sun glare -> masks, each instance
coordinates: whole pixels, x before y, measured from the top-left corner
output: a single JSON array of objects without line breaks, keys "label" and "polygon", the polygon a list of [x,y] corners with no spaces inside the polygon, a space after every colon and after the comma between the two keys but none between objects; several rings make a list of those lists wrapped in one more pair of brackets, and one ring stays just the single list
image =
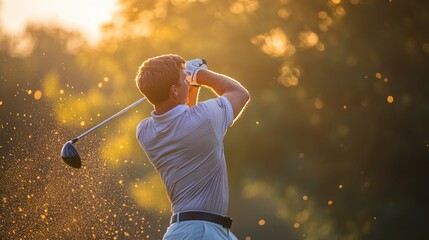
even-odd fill
[{"label": "sun glare", "polygon": [[36,5],[33,0],[3,0],[2,5],[0,19],[3,29],[7,32],[18,34],[24,30],[28,22],[34,23],[53,24],[59,24],[65,27],[80,30],[92,41],[97,40],[100,36],[100,25],[110,20],[115,9],[116,5],[116,0],[105,0],[101,1],[95,0],[65,0],[61,1],[43,0],[38,0]]}]

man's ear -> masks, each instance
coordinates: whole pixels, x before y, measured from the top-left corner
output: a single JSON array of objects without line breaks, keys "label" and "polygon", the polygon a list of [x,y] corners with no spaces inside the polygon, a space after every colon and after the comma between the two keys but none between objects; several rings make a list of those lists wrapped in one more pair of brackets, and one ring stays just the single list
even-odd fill
[{"label": "man's ear", "polygon": [[171,85],[170,88],[169,94],[171,98],[176,99],[177,99],[178,91],[177,86],[173,85]]}]

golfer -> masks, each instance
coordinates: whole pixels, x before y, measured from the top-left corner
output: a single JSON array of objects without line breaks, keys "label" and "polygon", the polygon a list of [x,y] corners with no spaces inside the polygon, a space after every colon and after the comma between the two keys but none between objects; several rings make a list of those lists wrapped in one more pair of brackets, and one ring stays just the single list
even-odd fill
[{"label": "golfer", "polygon": [[[150,117],[145,119],[138,124],[136,135],[139,142],[153,166],[159,173],[166,188],[169,199],[172,205],[172,215],[169,226],[163,239],[183,239],[202,240],[237,239],[230,231],[232,220],[227,215],[229,195],[228,190],[228,178],[224,152],[223,139],[227,129],[240,115],[250,98],[247,90],[237,81],[229,77],[208,70],[204,60],[196,59],[186,62],[181,56],[169,54],[147,59],[139,68],[136,78],[136,84],[141,93],[150,101],[154,108]],[[208,87],[216,93],[217,97],[198,103],[198,98],[200,86]]]}]

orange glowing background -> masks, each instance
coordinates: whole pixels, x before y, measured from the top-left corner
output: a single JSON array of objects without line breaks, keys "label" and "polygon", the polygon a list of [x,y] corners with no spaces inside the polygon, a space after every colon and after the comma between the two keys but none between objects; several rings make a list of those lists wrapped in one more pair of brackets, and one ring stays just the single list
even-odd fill
[{"label": "orange glowing background", "polygon": [[[230,181],[230,215],[234,220],[232,231],[242,240],[318,239],[423,239],[426,235],[428,166],[429,152],[429,80],[429,37],[427,33],[429,7],[420,0],[314,0],[310,1],[288,0],[61,0],[0,0],[0,239],[160,239],[168,226],[171,213],[164,187],[135,138],[135,125],[151,113],[152,107],[145,102],[93,132],[75,144],[82,158],[82,168],[78,170],[67,167],[59,157],[62,145],[142,97],[133,80],[138,67],[146,58],[166,53],[177,53],[188,59],[203,57],[208,61],[209,69],[230,75],[240,81],[251,93],[251,103],[225,137],[225,149]],[[200,100],[214,96],[210,90],[202,88]]]},{"label": "orange glowing background", "polygon": [[0,3],[0,13],[1,25],[4,31],[15,34],[21,33],[29,22],[41,22],[47,24],[53,23],[61,25],[68,28],[72,28],[81,31],[92,41],[98,40],[101,34],[100,27],[103,23],[110,21],[113,13],[116,9],[116,0],[63,0],[59,1],[53,0],[39,0],[35,1],[29,0],[2,0]]}]

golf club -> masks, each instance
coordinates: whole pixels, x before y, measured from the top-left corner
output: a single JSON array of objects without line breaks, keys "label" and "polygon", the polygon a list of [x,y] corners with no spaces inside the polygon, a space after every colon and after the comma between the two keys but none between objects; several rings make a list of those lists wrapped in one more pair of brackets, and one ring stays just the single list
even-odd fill
[{"label": "golf club", "polygon": [[66,164],[74,168],[80,168],[81,166],[81,159],[77,150],[73,144],[88,134],[95,130],[109,121],[119,116],[135,106],[147,99],[144,97],[128,106],[127,107],[108,118],[97,125],[93,127],[79,136],[65,143],[62,149],[61,154],[62,158]]}]

